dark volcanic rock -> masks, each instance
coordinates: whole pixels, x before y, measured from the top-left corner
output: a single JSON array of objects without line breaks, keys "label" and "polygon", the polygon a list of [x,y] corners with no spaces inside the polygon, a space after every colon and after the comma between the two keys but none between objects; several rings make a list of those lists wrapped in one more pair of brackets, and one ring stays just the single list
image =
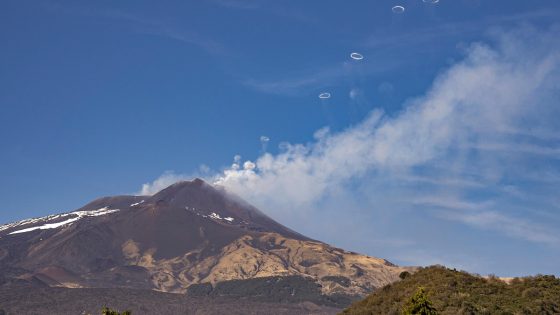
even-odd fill
[{"label": "dark volcanic rock", "polygon": [[[100,198],[72,213],[42,218],[0,230],[0,270],[4,274],[15,274],[6,270],[20,270],[18,277],[26,273],[37,274],[42,268],[55,267],[65,271],[57,274],[67,278],[64,273],[81,275],[73,278],[75,284],[82,286],[122,286],[121,278],[143,282],[138,277],[138,272],[125,272],[119,266],[129,265],[130,261],[123,249],[124,244],[132,240],[134,249],[140,253],[150,251],[152,259],[168,259],[178,257],[190,252],[198,251],[194,256],[198,261],[218,253],[225,246],[244,235],[257,231],[278,233],[290,238],[307,239],[270,219],[258,210],[239,199],[198,179],[174,184],[152,196],[121,196]],[[57,228],[40,229],[14,234],[10,233],[41,226],[57,224],[62,222],[70,222]],[[106,208],[106,214],[85,215],[81,213],[98,211]],[[42,274],[55,281],[59,277]],[[115,273],[114,277],[108,277],[106,273]]]},{"label": "dark volcanic rock", "polygon": [[[372,290],[397,280],[400,273],[408,269],[390,265],[386,260],[352,253],[308,238],[281,225],[238,197],[227,193],[224,189],[210,185],[199,179],[175,183],[152,196],[120,196],[99,198],[73,212],[26,220],[0,226],[0,288],[9,287],[23,295],[27,291],[21,286],[27,286],[34,295],[29,300],[13,296],[24,305],[0,306],[10,311],[22,310],[33,313],[37,308],[36,303],[45,303],[45,313],[73,313],[83,305],[84,311],[93,305],[101,306],[107,298],[113,303],[119,302],[104,293],[113,292],[131,303],[157,296],[153,301],[180,301],[173,310],[193,310],[180,303],[195,303],[196,298],[202,298],[206,301],[229,301],[243,309],[240,303],[270,305],[311,303],[312,308],[321,305],[338,307],[348,305],[355,295],[366,295]],[[44,301],[51,293],[54,301],[67,299],[68,307]],[[188,297],[174,295],[160,295],[149,290],[178,293],[188,292]],[[149,313],[153,305],[148,302],[138,312]],[[0,295],[4,304],[14,302]],[[203,308],[215,302],[201,303]],[[129,304],[111,304],[123,308]],[[249,306],[246,314],[253,314]],[[125,297],[130,289],[130,298]],[[306,307],[291,310],[310,309]]]}]

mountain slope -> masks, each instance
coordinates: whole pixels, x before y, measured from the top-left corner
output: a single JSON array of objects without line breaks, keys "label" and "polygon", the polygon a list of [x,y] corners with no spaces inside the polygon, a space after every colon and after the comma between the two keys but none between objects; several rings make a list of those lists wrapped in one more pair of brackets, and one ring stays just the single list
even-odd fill
[{"label": "mountain slope", "polygon": [[100,198],[73,212],[17,222],[0,227],[0,271],[6,282],[23,280],[55,287],[82,288],[123,288],[150,289],[166,292],[186,292],[190,285],[204,283],[216,284],[223,281],[278,276],[295,276],[308,277],[320,285],[322,293],[327,295],[340,294],[351,296],[362,296],[379,287],[397,280],[399,273],[407,268],[395,266],[385,260],[348,252],[308,238],[281,225],[241,199],[200,180],[196,179],[174,184],[152,196],[121,196]]}]

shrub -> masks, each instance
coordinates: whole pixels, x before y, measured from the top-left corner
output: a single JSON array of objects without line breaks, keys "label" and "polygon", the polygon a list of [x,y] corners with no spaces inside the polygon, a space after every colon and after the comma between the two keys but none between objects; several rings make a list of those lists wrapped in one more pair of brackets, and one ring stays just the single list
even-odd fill
[{"label": "shrub", "polygon": [[416,314],[421,315],[438,315],[437,310],[433,307],[432,303],[428,298],[423,287],[419,287],[414,295],[410,298],[408,302],[403,309],[402,315],[412,315]]},{"label": "shrub", "polygon": [[107,307],[104,307],[102,310],[102,315],[131,315],[131,312],[127,310],[128,311],[124,311],[121,313],[117,311],[111,309]]},{"label": "shrub", "polygon": [[422,268],[406,277],[402,280],[386,286],[376,291],[364,300],[357,302],[343,312],[343,314],[357,314],[361,315],[382,314],[398,314],[410,306],[411,298],[420,286],[425,288],[425,292],[429,292],[429,301],[440,315],[477,314],[560,314],[560,279],[550,276],[543,275],[513,279],[509,284],[498,278],[487,279],[470,274],[466,272],[453,270],[438,266]]},{"label": "shrub", "polygon": [[404,271],[399,274],[399,278],[403,280],[409,276],[410,276],[410,273],[408,271]]}]

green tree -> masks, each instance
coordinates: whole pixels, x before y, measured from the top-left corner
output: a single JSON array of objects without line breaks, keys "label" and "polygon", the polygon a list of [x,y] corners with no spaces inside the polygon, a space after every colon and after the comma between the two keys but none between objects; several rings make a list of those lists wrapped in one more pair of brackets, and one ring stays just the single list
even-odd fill
[{"label": "green tree", "polygon": [[404,271],[399,274],[399,278],[403,280],[409,276],[410,276],[410,273],[408,271]]},{"label": "green tree", "polygon": [[402,312],[403,315],[438,315],[437,310],[433,307],[432,303],[428,298],[423,287],[419,287],[416,292],[405,305]]},{"label": "green tree", "polygon": [[107,307],[103,307],[102,311],[102,315],[131,315],[131,312],[129,311],[124,311],[121,313],[117,311],[111,309]]}]

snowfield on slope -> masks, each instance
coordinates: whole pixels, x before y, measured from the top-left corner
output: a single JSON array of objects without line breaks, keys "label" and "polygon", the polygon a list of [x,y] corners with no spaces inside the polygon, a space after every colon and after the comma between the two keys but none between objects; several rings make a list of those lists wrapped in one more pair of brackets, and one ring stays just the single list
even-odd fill
[{"label": "snowfield on slope", "polygon": [[[108,206],[100,209],[95,210],[83,211],[78,211],[62,214],[45,216],[40,218],[28,219],[0,226],[0,232],[16,227],[21,226],[39,223],[43,223],[42,225],[34,226],[27,228],[10,232],[8,235],[30,232],[36,230],[52,229],[60,227],[65,225],[70,224],[81,219],[85,217],[92,217],[104,215],[113,213],[119,211],[119,209],[108,209]],[[70,216],[74,216],[70,218],[61,222],[49,223],[48,222],[55,220],[59,218],[69,217]]]}]

